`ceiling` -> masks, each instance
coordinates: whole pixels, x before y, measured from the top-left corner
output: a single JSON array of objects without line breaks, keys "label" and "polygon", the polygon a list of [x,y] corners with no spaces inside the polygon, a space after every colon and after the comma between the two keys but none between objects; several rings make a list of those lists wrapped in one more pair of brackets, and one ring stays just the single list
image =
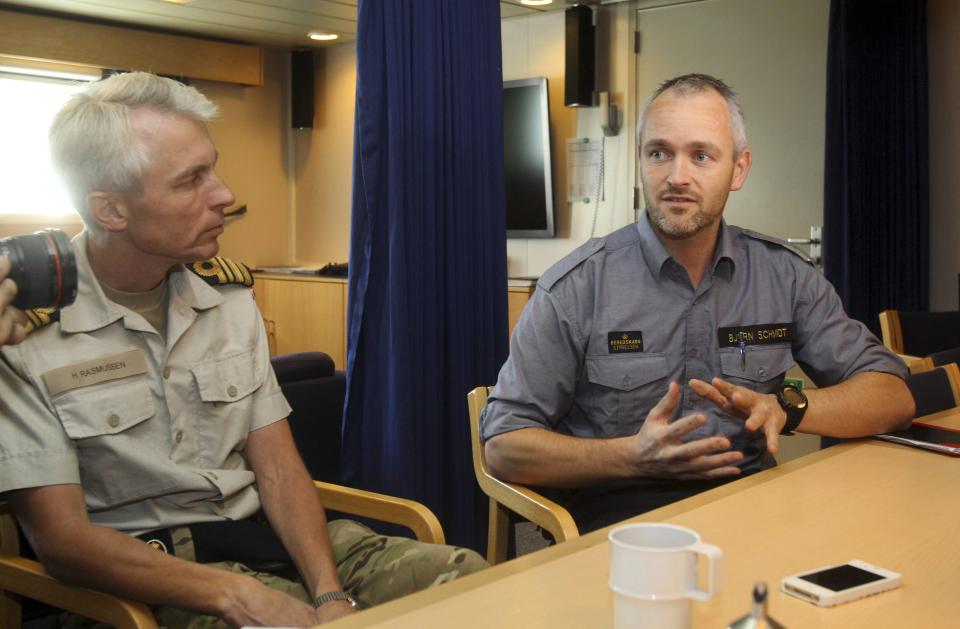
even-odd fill
[{"label": "ceiling", "polygon": [[[48,13],[82,16],[92,20],[134,25],[167,32],[212,37],[282,49],[316,47],[354,41],[356,32],[358,0],[2,0],[0,5],[2,9],[21,8]],[[550,5],[532,7],[521,5],[519,0],[500,0],[501,18],[530,15],[566,8],[567,0],[556,0]],[[335,33],[339,36],[335,42],[317,42],[306,37],[312,31]]]}]

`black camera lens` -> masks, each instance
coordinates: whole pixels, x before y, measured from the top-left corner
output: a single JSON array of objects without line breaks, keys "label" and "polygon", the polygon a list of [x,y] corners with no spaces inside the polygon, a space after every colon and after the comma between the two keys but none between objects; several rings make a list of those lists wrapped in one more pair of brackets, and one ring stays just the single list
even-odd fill
[{"label": "black camera lens", "polygon": [[0,254],[9,260],[11,267],[8,277],[15,281],[18,289],[13,305],[22,309],[47,307],[60,308],[69,305],[75,300],[77,292],[77,269],[75,256],[68,237],[63,231],[55,229],[47,229],[30,234],[0,239]]}]

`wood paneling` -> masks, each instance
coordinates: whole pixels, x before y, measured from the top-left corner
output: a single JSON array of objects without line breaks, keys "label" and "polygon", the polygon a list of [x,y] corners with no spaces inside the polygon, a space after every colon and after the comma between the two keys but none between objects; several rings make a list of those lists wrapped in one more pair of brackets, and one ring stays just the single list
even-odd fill
[{"label": "wood paneling", "polygon": [[519,319],[522,312],[535,288],[534,284],[529,286],[510,286],[508,289],[508,331],[511,336],[514,328]]},{"label": "wood paneling", "polygon": [[10,11],[0,11],[0,54],[105,68],[144,70],[164,74],[258,86],[263,84],[261,48],[255,46],[218,42],[198,38],[179,36]]},{"label": "wood paneling", "polygon": [[[256,274],[254,292],[270,338],[271,355],[305,351],[323,351],[333,358],[338,369],[344,369],[346,364],[347,285],[346,279],[323,278],[311,276]],[[510,286],[508,292],[509,316],[509,329],[511,334],[514,326],[534,289],[534,285]]]},{"label": "wood paneling", "polygon": [[273,331],[275,344],[271,344],[271,350],[276,354],[306,351],[323,351],[332,357],[338,369],[343,369],[345,362],[345,309],[346,281],[338,279],[322,279],[309,277],[271,276],[256,275],[254,293],[269,332]]}]

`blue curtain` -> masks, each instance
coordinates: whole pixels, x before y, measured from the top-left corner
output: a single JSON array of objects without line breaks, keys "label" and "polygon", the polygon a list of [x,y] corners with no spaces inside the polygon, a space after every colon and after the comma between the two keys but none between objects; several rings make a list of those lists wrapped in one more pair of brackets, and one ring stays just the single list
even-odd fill
[{"label": "blue curtain", "polygon": [[420,500],[439,515],[449,542],[481,549],[485,528],[485,503],[473,476],[465,394],[475,386],[493,383],[507,353],[506,254],[503,178],[502,76],[499,4],[496,0],[360,0],[358,17],[356,110],[348,315],[347,394],[344,416],[344,479],[351,485]]},{"label": "blue curtain", "polygon": [[929,264],[928,142],[928,105],[926,0],[833,0],[831,4],[827,76],[826,143],[824,202],[824,267],[826,276],[836,288],[850,316],[861,321],[878,333],[878,313],[883,309],[926,310],[928,306]]}]

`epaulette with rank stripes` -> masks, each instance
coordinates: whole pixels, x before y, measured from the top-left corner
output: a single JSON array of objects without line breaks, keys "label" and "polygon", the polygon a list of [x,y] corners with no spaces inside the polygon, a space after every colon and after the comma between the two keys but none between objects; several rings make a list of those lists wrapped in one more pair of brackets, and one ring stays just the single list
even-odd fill
[{"label": "epaulette with rank stripes", "polygon": [[186,266],[211,286],[238,284],[249,287],[253,286],[254,280],[249,268],[245,264],[219,256],[207,260],[195,262]]},{"label": "epaulette with rank stripes", "polygon": [[52,308],[39,308],[24,310],[28,322],[25,328],[27,335],[54,322],[59,321],[60,317],[60,310]]}]

